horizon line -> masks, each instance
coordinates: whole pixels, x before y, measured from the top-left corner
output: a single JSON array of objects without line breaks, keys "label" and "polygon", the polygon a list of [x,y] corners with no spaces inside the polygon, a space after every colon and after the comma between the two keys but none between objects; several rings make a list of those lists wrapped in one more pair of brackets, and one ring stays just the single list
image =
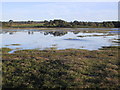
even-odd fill
[{"label": "horizon line", "polygon": [[81,22],[105,22],[116,21],[120,21],[120,20],[110,20],[98,21],[93,21],[81,20],[72,20],[70,21],[62,19],[52,19],[46,20],[48,19],[42,20],[16,20],[11,19],[7,20],[0,20],[0,21],[5,22],[10,22],[8,21],[13,20],[13,22],[20,22],[25,21],[23,22],[33,21],[37,22],[42,21],[48,21],[53,20],[51,21],[56,20],[62,20],[68,22],[78,21]]}]

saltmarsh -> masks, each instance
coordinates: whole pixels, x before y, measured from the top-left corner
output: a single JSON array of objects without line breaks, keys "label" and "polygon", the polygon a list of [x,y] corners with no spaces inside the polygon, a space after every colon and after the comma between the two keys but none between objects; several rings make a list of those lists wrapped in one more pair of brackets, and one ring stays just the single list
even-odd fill
[{"label": "saltmarsh", "polygon": [[118,51],[120,47],[115,46],[111,47],[105,47],[101,48],[103,49],[90,51],[86,50],[75,49],[57,50],[22,50],[16,51],[12,54],[6,53],[11,50],[8,48],[3,48],[2,59],[2,77],[3,81],[2,86],[4,88],[56,88],[60,87],[65,88],[97,88],[95,87],[102,88],[120,88],[119,82],[118,78],[120,77],[119,73],[119,67],[120,63],[118,59]]}]

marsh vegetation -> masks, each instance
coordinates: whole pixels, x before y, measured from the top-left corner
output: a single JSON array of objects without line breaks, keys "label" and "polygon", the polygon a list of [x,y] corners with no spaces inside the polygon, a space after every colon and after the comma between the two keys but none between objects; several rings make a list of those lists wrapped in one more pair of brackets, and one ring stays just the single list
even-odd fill
[{"label": "marsh vegetation", "polygon": [[2,67],[3,75],[3,88],[61,88],[110,88],[120,88],[119,82],[118,78],[120,78],[119,71],[119,67],[120,63],[118,59],[118,51],[120,47],[104,47],[100,50],[96,50],[92,51],[75,49],[57,50],[24,50],[16,51],[12,54],[6,53],[11,50],[8,48],[3,48],[3,58],[2,63],[3,61]]}]

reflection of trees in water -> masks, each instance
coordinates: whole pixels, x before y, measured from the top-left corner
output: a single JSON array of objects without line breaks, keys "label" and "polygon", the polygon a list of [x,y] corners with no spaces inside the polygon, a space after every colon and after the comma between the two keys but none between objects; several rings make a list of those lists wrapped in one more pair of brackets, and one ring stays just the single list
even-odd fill
[{"label": "reflection of trees in water", "polygon": [[44,32],[44,35],[46,35],[50,34],[56,36],[62,36],[68,33],[66,32],[68,31],[51,31],[47,32]]},{"label": "reflection of trees in water", "polygon": [[1,32],[0,33],[1,34],[7,34],[12,35],[16,33],[17,32],[11,32],[7,31],[3,31]]},{"label": "reflection of trees in water", "polygon": [[28,31],[28,34],[34,34],[33,31]]},{"label": "reflection of trees in water", "polygon": [[[81,32],[82,31],[45,31],[43,32],[43,31],[39,33],[44,33],[44,35],[46,35],[50,34],[56,36],[62,36],[68,33],[69,32],[74,32],[72,33],[77,34]],[[15,34],[13,33],[17,33],[15,32],[3,31],[5,32],[0,32],[0,34],[4,34],[8,33],[10,35]],[[27,32],[30,36],[30,34],[34,34],[34,31],[29,31]]]},{"label": "reflection of trees in water", "polygon": [[71,31],[75,34],[77,34],[81,32],[82,31]]},{"label": "reflection of trees in water", "polygon": [[13,32],[9,32],[10,35],[15,34]]},{"label": "reflection of trees in water", "polygon": [[4,32],[0,31],[0,34],[5,34],[9,32]]}]

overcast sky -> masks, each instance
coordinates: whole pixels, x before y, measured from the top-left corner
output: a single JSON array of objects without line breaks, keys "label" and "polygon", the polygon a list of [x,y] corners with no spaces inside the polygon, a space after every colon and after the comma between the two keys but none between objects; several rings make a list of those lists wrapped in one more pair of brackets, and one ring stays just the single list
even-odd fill
[{"label": "overcast sky", "polygon": [[2,4],[2,19],[3,21],[7,21],[11,19],[15,21],[22,21],[30,20],[37,21],[45,20],[62,19],[68,21],[72,21],[76,20],[81,21],[114,21],[118,20],[118,3],[116,2],[55,2],[57,3],[53,2],[5,2],[3,3]]}]

